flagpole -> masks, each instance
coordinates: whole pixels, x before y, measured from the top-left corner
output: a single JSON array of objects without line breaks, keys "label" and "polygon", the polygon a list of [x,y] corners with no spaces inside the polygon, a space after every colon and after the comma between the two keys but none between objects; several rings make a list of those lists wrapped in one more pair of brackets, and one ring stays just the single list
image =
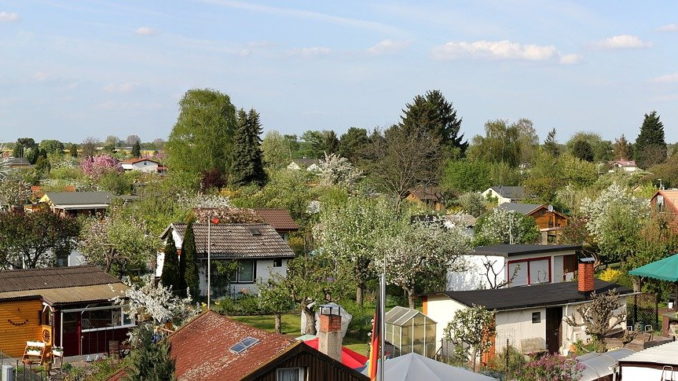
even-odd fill
[{"label": "flagpole", "polygon": [[380,277],[380,301],[381,299],[379,315],[380,313],[380,327],[379,329],[381,333],[380,338],[380,360],[381,364],[378,368],[379,372],[379,380],[384,381],[385,355],[385,315],[386,293],[386,283],[385,279],[386,267],[386,256],[384,256],[384,264],[383,271]]},{"label": "flagpole", "polygon": [[212,219],[208,218],[208,235],[207,239],[208,243],[207,254],[207,309],[210,310],[211,296],[211,220]]}]

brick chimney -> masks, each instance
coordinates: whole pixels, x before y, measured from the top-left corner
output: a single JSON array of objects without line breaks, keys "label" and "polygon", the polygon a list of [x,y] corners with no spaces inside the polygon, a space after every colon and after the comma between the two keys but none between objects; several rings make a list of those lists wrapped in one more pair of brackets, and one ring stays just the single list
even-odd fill
[{"label": "brick chimney", "polygon": [[323,353],[336,360],[341,362],[342,346],[341,321],[340,307],[334,306],[321,306],[320,309],[319,323],[320,327],[318,332],[319,342],[318,350]]},{"label": "brick chimney", "polygon": [[580,258],[578,265],[578,291],[581,293],[590,293],[595,290],[594,279],[594,258]]}]

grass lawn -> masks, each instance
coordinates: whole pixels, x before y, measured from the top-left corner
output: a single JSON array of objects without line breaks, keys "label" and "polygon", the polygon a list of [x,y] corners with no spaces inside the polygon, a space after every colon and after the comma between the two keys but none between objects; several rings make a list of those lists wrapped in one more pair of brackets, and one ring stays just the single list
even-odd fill
[{"label": "grass lawn", "polygon": [[[230,318],[266,331],[274,332],[274,319],[273,315],[254,315],[252,316],[228,316]],[[301,336],[300,329],[300,316],[297,314],[282,314],[282,332],[293,337]],[[347,336],[344,340],[344,346],[361,354],[367,355],[368,349],[368,345],[365,340],[361,340]]]}]

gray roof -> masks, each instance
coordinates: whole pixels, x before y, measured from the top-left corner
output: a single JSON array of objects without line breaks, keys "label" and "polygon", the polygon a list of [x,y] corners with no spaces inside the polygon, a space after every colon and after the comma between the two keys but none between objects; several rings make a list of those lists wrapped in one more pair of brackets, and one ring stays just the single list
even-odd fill
[{"label": "gray roof", "polygon": [[385,323],[390,324],[397,326],[402,326],[408,323],[412,319],[418,316],[422,316],[428,320],[432,324],[436,324],[436,322],[421,312],[420,311],[400,306],[395,306],[385,314]]},{"label": "gray roof", "polygon": [[622,366],[626,363],[648,363],[662,365],[678,366],[678,341],[675,341],[645,349],[622,359],[619,361]]},{"label": "gray roof", "polygon": [[603,353],[589,353],[576,357],[576,359],[584,368],[581,376],[580,381],[591,381],[599,379],[612,374],[611,367],[615,366],[618,360],[626,357],[635,353],[634,351],[624,348],[614,350]]},{"label": "gray roof", "polygon": [[[273,227],[267,224],[257,223],[229,224],[211,224],[211,255],[216,258],[229,259],[240,259],[293,258],[295,254],[287,243],[276,231]],[[195,237],[196,249],[199,255],[204,256],[207,252],[207,246],[208,224],[198,223],[192,225]],[[186,231],[187,224],[172,224],[163,234],[163,239],[173,227],[183,240]]]},{"label": "gray roof", "polygon": [[19,291],[70,287],[99,285],[113,283],[120,283],[120,280],[108,274],[94,266],[75,266],[73,267],[63,267],[36,269],[14,270],[0,271],[0,278],[3,280],[0,283],[0,292]]},{"label": "gray roof", "polygon": [[524,187],[520,186],[494,186],[490,188],[492,189],[503,197],[518,200],[525,199],[526,195]]},{"label": "gray roof", "polygon": [[[586,301],[590,299],[590,295],[578,292],[578,282],[562,282],[558,283],[548,283],[535,285],[511,287],[498,289],[492,289],[465,291],[445,291],[445,295],[467,306],[479,305],[491,310],[506,310],[533,307],[541,307]],[[610,283],[595,279],[594,288],[597,293],[602,293],[611,290],[615,290],[623,295],[632,293],[632,290],[614,283]]]},{"label": "gray roof", "polygon": [[[416,353],[410,353],[391,359],[385,360],[384,377],[385,380],[394,381],[413,381],[426,380],[430,381],[447,380],[484,381],[497,380],[493,378],[459,367],[452,366],[426,357]],[[362,373],[367,374],[368,370],[367,367]]]},{"label": "gray roof", "polygon": [[498,208],[503,210],[512,211],[519,213],[523,215],[528,215],[545,205],[541,204],[527,204],[508,202],[510,203],[504,203],[499,205]]},{"label": "gray roof", "polygon": [[497,244],[499,245],[477,246],[472,254],[509,257],[520,255],[541,253],[545,253],[561,251],[577,251],[582,249],[582,245],[549,245],[527,244]]},{"label": "gray roof", "polygon": [[54,205],[55,207],[71,205],[109,205],[113,196],[111,192],[47,192],[45,194]]},{"label": "gray roof", "polygon": [[11,158],[6,158],[2,160],[6,165],[10,167],[17,166],[31,166],[30,162],[26,159],[22,157],[18,158],[10,157]]}]

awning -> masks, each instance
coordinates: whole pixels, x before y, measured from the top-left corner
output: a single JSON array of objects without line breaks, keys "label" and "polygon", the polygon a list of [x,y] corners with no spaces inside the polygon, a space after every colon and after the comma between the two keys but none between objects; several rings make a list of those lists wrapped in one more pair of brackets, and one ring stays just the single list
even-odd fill
[{"label": "awning", "polygon": [[657,261],[648,264],[630,271],[629,274],[631,275],[673,282],[678,282],[678,254],[675,254],[670,257]]}]

